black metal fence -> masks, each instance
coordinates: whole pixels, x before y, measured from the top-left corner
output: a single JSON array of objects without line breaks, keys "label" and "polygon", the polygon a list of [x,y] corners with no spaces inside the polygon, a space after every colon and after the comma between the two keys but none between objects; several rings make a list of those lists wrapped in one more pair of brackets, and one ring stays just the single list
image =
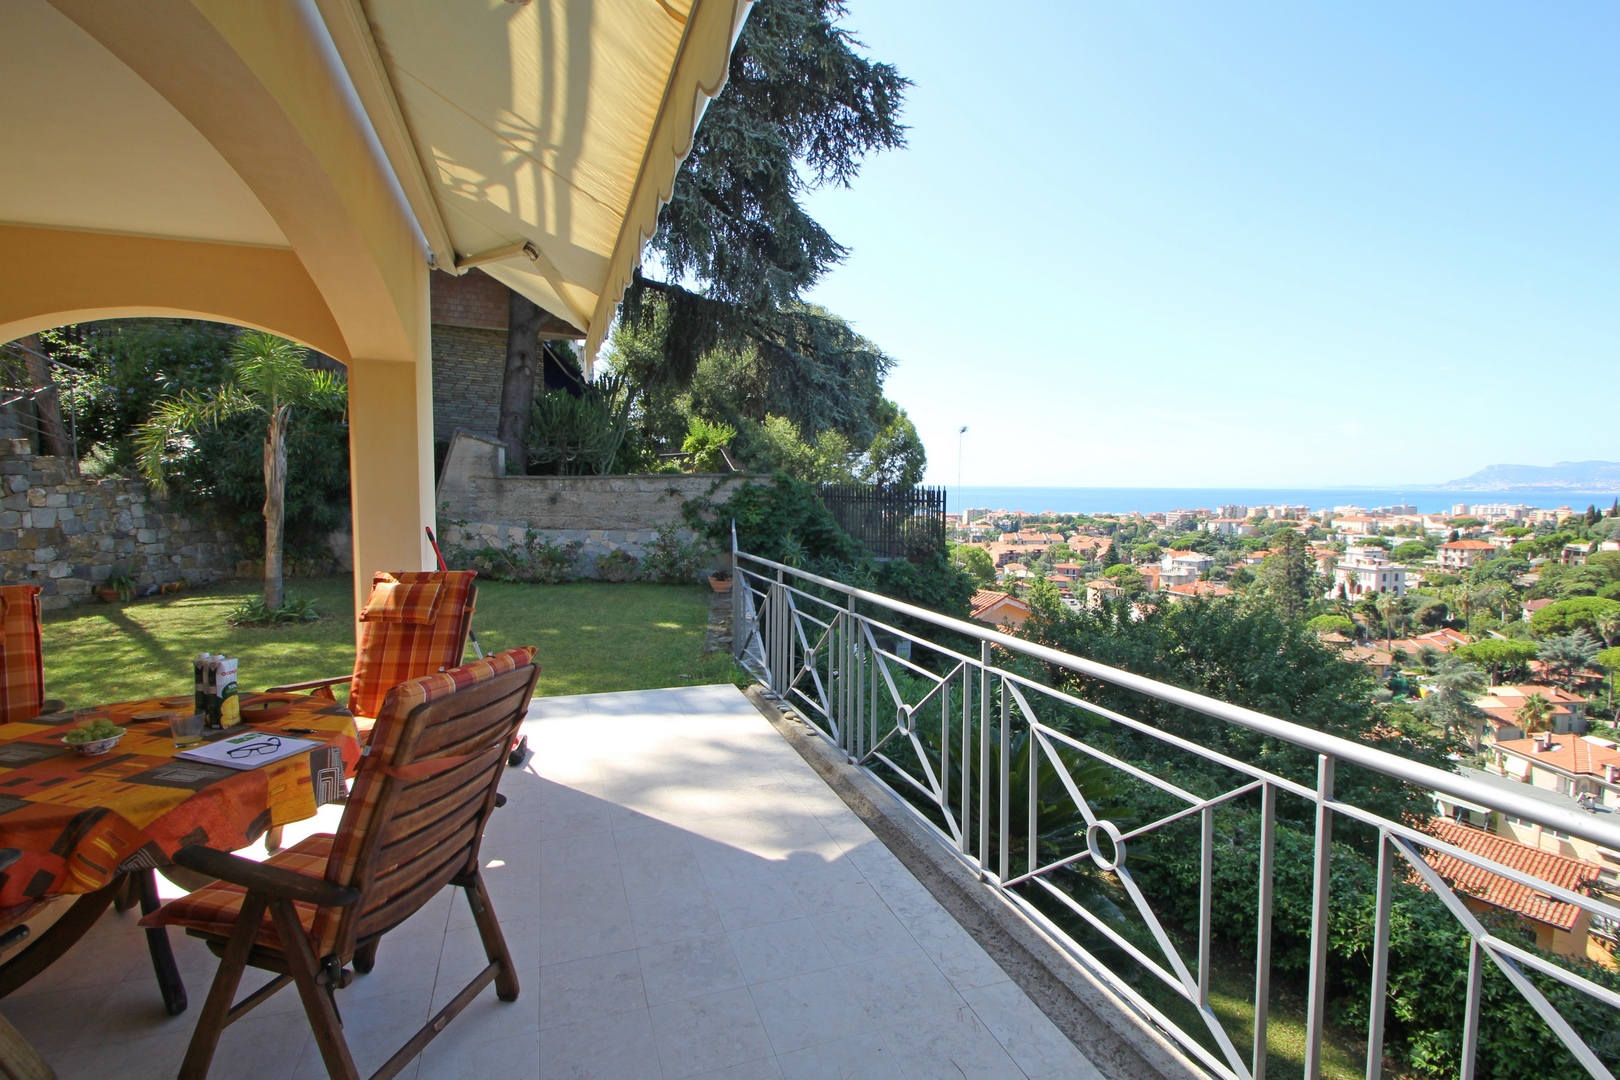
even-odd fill
[{"label": "black metal fence", "polygon": [[920,560],[945,551],[946,539],[945,517],[946,493],[945,488],[888,488],[858,484],[825,484],[820,489],[821,499],[842,529],[869,549],[875,558]]}]

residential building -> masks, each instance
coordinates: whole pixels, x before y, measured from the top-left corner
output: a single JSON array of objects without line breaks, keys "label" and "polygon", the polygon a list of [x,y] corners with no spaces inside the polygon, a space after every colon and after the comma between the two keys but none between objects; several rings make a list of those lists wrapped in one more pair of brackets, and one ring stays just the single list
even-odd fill
[{"label": "residential building", "polygon": [[1361,548],[1350,548],[1334,568],[1334,593],[1341,594],[1350,600],[1371,594],[1391,593],[1398,597],[1406,596],[1406,567],[1388,562],[1388,554],[1383,549],[1374,547]]},{"label": "residential building", "polygon": [[1165,514],[1165,528],[1175,528],[1187,523],[1197,520],[1198,514],[1193,510],[1175,510]]},{"label": "residential building", "polygon": [[1382,681],[1390,676],[1394,668],[1394,657],[1391,651],[1369,644],[1367,645],[1354,645],[1343,650],[1342,657],[1353,662],[1362,663],[1368,666],[1377,680]]},{"label": "residential building", "polygon": [[[1473,824],[1527,845],[1596,864],[1601,868],[1597,889],[1620,899],[1620,852],[1559,830],[1550,829],[1510,814],[1491,811],[1477,804],[1464,802],[1453,797],[1437,795],[1436,806],[1440,813],[1466,824]],[[1534,785],[1489,769],[1478,769],[1465,766],[1458,770],[1467,779],[1565,811],[1577,811],[1603,817],[1617,812],[1588,800],[1584,802],[1555,790]]]},{"label": "residential building", "polygon": [[1031,609],[1026,602],[1006,592],[980,589],[975,593],[970,602],[970,615],[974,620],[1008,630],[1021,627],[1031,615]]},{"label": "residential building", "polygon": [[1195,581],[1190,583],[1170,585],[1163,590],[1167,598],[1173,601],[1177,601],[1191,597],[1218,597],[1234,595],[1234,591],[1227,586],[1215,582]]},{"label": "residential building", "polygon": [[1481,562],[1496,557],[1500,552],[1496,546],[1486,541],[1474,539],[1463,539],[1440,544],[1437,554],[1441,569],[1454,572],[1469,569]]},{"label": "residential building", "polygon": [[1085,567],[1081,564],[1065,562],[1052,565],[1052,574],[1054,578],[1070,582],[1077,582],[1083,577]]},{"label": "residential building", "polygon": [[1105,579],[1099,579],[1086,583],[1086,607],[1093,610],[1106,602],[1116,601],[1122,597],[1123,593],[1122,589],[1115,582]]},{"label": "residential building", "polygon": [[1247,520],[1250,515],[1250,508],[1244,505],[1234,504],[1226,504],[1216,509],[1216,516],[1221,518]]},{"label": "residential building", "polygon": [[[1610,962],[1606,951],[1590,940],[1591,914],[1578,906],[1552,899],[1548,894],[1440,851],[1426,850],[1424,860],[1456,889],[1465,905],[1477,912],[1496,910],[1513,913],[1535,936],[1537,947],[1550,953]],[[1430,820],[1428,831],[1445,843],[1514,870],[1578,893],[1587,894],[1600,877],[1599,865],[1551,853],[1483,830],[1438,817]]]},{"label": "residential building", "polygon": [[1205,530],[1220,536],[1248,536],[1257,534],[1257,527],[1248,523],[1247,519],[1236,517],[1217,517],[1206,520],[1203,525]]},{"label": "residential building", "polygon": [[1540,598],[1523,602],[1521,609],[1523,621],[1528,621],[1533,617],[1534,613],[1558,601],[1550,598]]},{"label": "residential building", "polygon": [[1517,713],[1533,695],[1540,695],[1552,705],[1553,711],[1549,721],[1554,734],[1579,733],[1587,728],[1584,713],[1587,700],[1555,687],[1531,684],[1490,687],[1487,693],[1474,702],[1490,719],[1484,733],[1496,742],[1522,740],[1526,734]]},{"label": "residential building", "polygon": [[1613,742],[1599,738],[1570,734],[1544,733],[1534,737],[1498,741],[1492,749],[1491,767],[1500,774],[1545,790],[1555,791],[1596,808],[1620,809],[1620,751]]},{"label": "residential building", "polygon": [[1561,563],[1565,565],[1585,565],[1588,555],[1592,553],[1594,545],[1588,542],[1576,542],[1563,545],[1559,558]]},{"label": "residential building", "polygon": [[1349,536],[1371,536],[1377,534],[1381,523],[1380,519],[1369,516],[1351,515],[1344,516],[1334,515],[1332,522],[1332,528],[1339,532]]}]

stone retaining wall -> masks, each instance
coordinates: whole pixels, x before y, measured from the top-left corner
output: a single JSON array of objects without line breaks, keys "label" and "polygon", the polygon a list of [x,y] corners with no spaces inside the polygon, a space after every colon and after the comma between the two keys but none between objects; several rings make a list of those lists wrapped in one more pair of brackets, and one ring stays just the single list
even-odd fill
[{"label": "stone retaining wall", "polygon": [[[641,558],[662,528],[673,526],[682,542],[693,542],[697,534],[682,520],[681,507],[688,499],[703,497],[722,504],[735,486],[754,478],[740,474],[663,474],[596,477],[506,476],[503,446],[494,441],[459,431],[453,438],[442,469],[438,489],[438,512],[445,540],[468,547],[511,546],[536,536],[556,544],[579,543],[581,572],[591,577],[596,559],[618,549]],[[717,553],[713,566],[723,565]]]},{"label": "stone retaining wall", "polygon": [[118,568],[130,573],[142,593],[177,580],[197,584],[231,577],[242,552],[233,530],[169,510],[167,503],[152,497],[143,481],[124,479],[94,480],[76,476],[63,459],[19,453],[21,441],[2,440],[0,446],[0,579],[6,584],[37,584],[43,588],[42,607],[52,609],[96,599],[93,592]]}]

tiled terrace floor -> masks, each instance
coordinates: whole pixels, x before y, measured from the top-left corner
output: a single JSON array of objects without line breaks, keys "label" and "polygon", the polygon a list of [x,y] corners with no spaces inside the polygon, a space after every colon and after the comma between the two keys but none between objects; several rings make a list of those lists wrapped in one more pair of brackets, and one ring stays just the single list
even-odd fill
[{"label": "tiled terrace floor", "polygon": [[[537,700],[528,727],[534,757],[502,782],[510,803],[495,815],[483,849],[493,901],[520,969],[522,997],[505,1005],[488,989],[402,1074],[407,1077],[533,1077],[605,1080],[676,1078],[1093,1078],[1095,1070],[734,688],[700,688]],[[216,962],[197,942],[174,934],[193,1007],[177,1019],[164,1016],[134,914],[110,915],[58,965],[0,1006],[64,1079],[173,1077]],[[464,984],[483,959],[465,902],[446,893],[383,941],[376,968],[338,996],[349,1040],[363,1073],[370,1071]],[[325,1076],[296,995],[289,988],[227,1031],[212,1075],[233,1080]],[[307,830],[332,826],[332,808]]]}]

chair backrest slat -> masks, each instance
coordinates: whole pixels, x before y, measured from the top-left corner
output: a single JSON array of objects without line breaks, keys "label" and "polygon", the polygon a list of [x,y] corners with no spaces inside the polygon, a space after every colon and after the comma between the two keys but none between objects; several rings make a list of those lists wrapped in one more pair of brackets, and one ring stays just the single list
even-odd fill
[{"label": "chair backrest slat", "polygon": [[396,926],[446,885],[475,869],[484,825],[492,810],[508,747],[526,713],[538,674],[531,649],[518,649],[398,686],[386,699],[359,770],[327,870],[327,880],[359,889],[362,897],[356,905],[322,916],[339,920],[334,938],[340,955],[348,955],[355,943]]}]

